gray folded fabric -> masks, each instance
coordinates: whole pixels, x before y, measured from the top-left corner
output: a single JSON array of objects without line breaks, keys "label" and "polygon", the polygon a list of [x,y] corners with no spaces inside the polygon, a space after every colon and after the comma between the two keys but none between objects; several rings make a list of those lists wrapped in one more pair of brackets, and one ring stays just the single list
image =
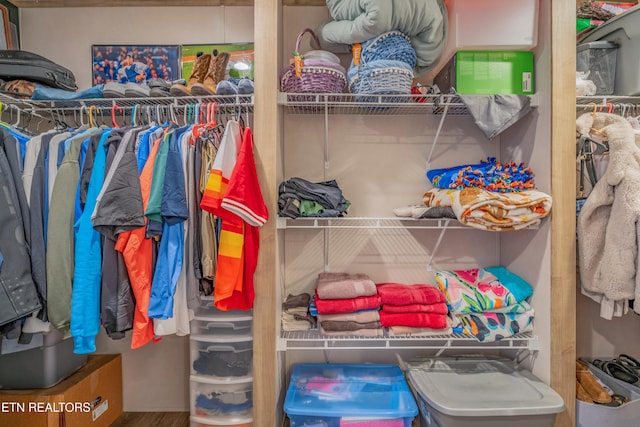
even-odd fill
[{"label": "gray folded fabric", "polygon": [[487,95],[464,95],[458,94],[474,119],[479,128],[481,129],[488,139],[492,139],[508,128],[519,120],[531,110],[531,100],[527,95],[511,94]]},{"label": "gray folded fabric", "polygon": [[302,293],[304,294],[294,295],[289,294],[286,299],[282,306],[283,310],[287,311],[292,308],[301,307],[308,307],[310,303],[311,297],[308,293]]},{"label": "gray folded fabric", "polygon": [[378,321],[363,323],[354,322],[348,321],[322,321],[321,325],[324,330],[333,332],[336,331],[354,331],[364,329],[376,329],[381,328],[381,323]]}]

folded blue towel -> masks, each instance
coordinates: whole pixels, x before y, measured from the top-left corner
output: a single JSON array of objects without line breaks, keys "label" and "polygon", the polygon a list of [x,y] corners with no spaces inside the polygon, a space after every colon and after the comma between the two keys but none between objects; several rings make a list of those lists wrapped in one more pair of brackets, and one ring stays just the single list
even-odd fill
[{"label": "folded blue towel", "polygon": [[533,294],[533,290],[529,283],[514,273],[501,266],[485,268],[485,270],[495,275],[502,284],[505,287],[515,296],[517,301],[524,301]]}]

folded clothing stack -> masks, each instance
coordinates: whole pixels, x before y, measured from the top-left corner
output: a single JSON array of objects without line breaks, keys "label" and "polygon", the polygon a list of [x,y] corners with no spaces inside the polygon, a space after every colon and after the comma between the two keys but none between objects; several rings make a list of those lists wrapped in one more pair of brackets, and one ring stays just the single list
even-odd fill
[{"label": "folded clothing stack", "polygon": [[279,216],[292,218],[305,217],[335,217],[344,216],[350,205],[349,201],[345,199],[340,188],[335,180],[323,182],[313,183],[299,177],[295,177],[281,183],[279,187],[279,197],[278,201],[279,211]]},{"label": "folded clothing stack", "polygon": [[448,310],[445,296],[437,287],[425,284],[415,284],[411,285],[396,283],[381,283],[376,285],[382,306],[380,316],[382,326],[388,328],[391,335],[421,335],[444,334],[451,332],[450,325],[447,316]]},{"label": "folded clothing stack", "polygon": [[289,294],[282,306],[282,330],[287,331],[305,331],[316,327],[316,319],[309,314],[309,308],[311,297],[308,293],[302,293],[304,294],[294,295]]},{"label": "folded clothing stack", "polygon": [[380,301],[374,282],[365,274],[356,274],[325,272],[319,274],[317,286],[315,293],[315,304],[322,333],[326,335],[348,335],[371,336],[382,336],[383,333],[378,312]]},{"label": "folded clothing stack", "polygon": [[481,342],[495,341],[521,333],[531,331],[533,327],[534,310],[526,301],[533,293],[531,286],[523,279],[503,267],[491,267],[493,268],[462,270],[440,271],[435,273],[436,281],[440,289],[444,294],[453,318],[453,331],[473,335]]}]

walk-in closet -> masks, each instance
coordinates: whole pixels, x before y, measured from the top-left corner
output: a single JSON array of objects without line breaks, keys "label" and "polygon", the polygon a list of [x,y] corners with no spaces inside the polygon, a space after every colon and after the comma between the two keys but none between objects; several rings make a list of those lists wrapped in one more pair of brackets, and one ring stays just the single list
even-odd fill
[{"label": "walk-in closet", "polygon": [[[312,36],[304,29],[316,30],[332,17],[324,0],[87,1],[12,1],[20,10],[20,49],[39,54],[74,71],[79,89],[91,88],[91,45],[113,44],[168,45],[254,43],[254,92],[251,96],[177,98],[102,100],[90,114],[110,126],[112,112],[120,127],[156,114],[182,123],[194,120],[191,102],[217,103],[219,120],[238,120],[251,128],[259,189],[269,214],[268,221],[259,227],[260,245],[254,279],[255,296],[252,310],[233,312],[228,319],[202,317],[197,324],[205,329],[217,322],[251,326],[250,331],[226,342],[207,338],[205,333],[171,334],[133,350],[130,332],[124,339],[112,340],[102,329],[96,340],[96,354],[121,354],[123,412],[194,412],[194,394],[245,379],[243,392],[252,399],[251,418],[235,419],[234,425],[261,427],[282,426],[289,422],[283,408],[293,368],[298,364],[400,364],[418,357],[446,356],[459,353],[512,358],[560,395],[565,408],[555,416],[555,426],[575,426],[575,357],[613,355],[626,343],[630,353],[640,351],[629,339],[639,327],[626,320],[600,321],[595,304],[582,298],[576,284],[575,115],[582,112],[573,91],[575,76],[575,9],[572,2],[526,1],[538,10],[524,19],[536,24],[536,40],[532,47],[536,89],[528,98],[532,111],[496,137],[489,139],[473,120],[468,108],[457,95],[428,94],[418,103],[413,97],[397,100],[380,95],[360,99],[349,94],[295,96],[281,89],[281,71],[294,62],[293,51],[310,52]],[[289,295],[314,294],[319,273],[365,273],[374,283],[435,284],[435,272],[491,267],[502,266],[525,280],[533,288],[529,303],[536,313],[530,330],[487,342],[456,332],[430,336],[392,337],[386,332],[375,337],[325,336],[319,330],[287,331],[282,329],[283,304]],[[396,209],[423,203],[423,195],[431,187],[425,171],[486,160],[524,165],[535,173],[535,187],[552,199],[550,214],[531,226],[511,231],[488,231],[466,226],[451,218],[405,220],[393,215]],[[348,216],[335,218],[288,218],[278,215],[280,184],[296,176],[312,182],[336,181],[349,204]],[[251,370],[233,378],[201,380],[193,370],[196,351],[200,348],[230,348],[237,355],[244,346],[252,350]],[[18,109],[33,109],[39,116],[31,117],[43,132],[56,125],[57,118],[89,117],[89,105],[72,100],[57,108],[25,101],[12,103],[3,98],[3,120],[16,122]],[[216,425],[206,418],[191,418],[191,425]],[[348,69],[351,53],[337,54],[343,66]],[[496,39],[511,37],[495,27]],[[426,87],[432,83],[430,74],[421,80]]]}]

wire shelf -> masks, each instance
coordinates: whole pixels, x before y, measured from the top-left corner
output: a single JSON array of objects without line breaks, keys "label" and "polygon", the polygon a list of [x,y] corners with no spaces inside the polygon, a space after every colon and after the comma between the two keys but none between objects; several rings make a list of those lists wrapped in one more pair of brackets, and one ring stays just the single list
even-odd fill
[{"label": "wire shelf", "polygon": [[497,341],[484,343],[479,341],[473,336],[457,333],[429,336],[392,336],[385,328],[383,336],[377,337],[345,336],[331,336],[323,335],[317,328],[307,331],[281,331],[280,347],[282,350],[291,349],[306,349],[310,350],[325,349],[341,349],[345,350],[354,349],[406,348],[419,349],[490,349],[520,349],[537,350],[539,345],[538,338],[530,333],[523,333]]},{"label": "wire shelf", "polygon": [[14,105],[24,110],[38,111],[56,109],[75,109],[94,106],[100,109],[110,109],[115,106],[127,109],[132,109],[133,107],[146,106],[150,107],[161,106],[185,107],[199,104],[216,102],[221,109],[231,107],[241,107],[245,110],[247,109],[252,113],[254,102],[254,95],[229,95],[174,97],[153,97],[131,98],[111,98],[45,101],[15,98],[4,94],[0,94],[0,102],[5,104]]},{"label": "wire shelf", "polygon": [[[292,218],[277,217],[277,229],[286,229],[434,229],[441,230],[445,229],[450,230],[454,229],[477,230],[475,228],[465,225],[454,219],[445,218],[429,219],[419,219],[396,217],[370,217],[330,218],[310,217],[291,219]],[[529,229],[539,229],[537,225],[526,228]]]},{"label": "wire shelf", "polygon": [[297,94],[280,92],[278,96],[278,103],[285,106],[288,114],[334,114],[381,115],[435,114],[441,114],[447,106],[449,115],[468,115],[468,110],[457,95],[415,95],[411,94],[401,95],[334,94]]},{"label": "wire shelf", "polygon": [[347,218],[324,218],[312,217],[291,219],[279,217],[277,227],[279,229],[370,229],[469,229],[470,227],[464,225],[453,219],[442,218],[436,219],[419,219],[395,217],[389,218],[384,217],[380,218],[359,217]]},{"label": "wire shelf", "polygon": [[595,104],[599,111],[604,112],[608,112],[610,107],[612,112],[620,113],[624,109],[632,109],[636,115],[640,114],[640,96],[627,96],[605,95],[603,96],[580,96],[576,97],[576,108],[579,109],[590,110],[589,106]]},{"label": "wire shelf", "polygon": [[[303,94],[278,92],[278,104],[286,107],[287,113],[291,115],[310,114],[328,114],[337,115],[342,114],[365,115],[395,115],[428,114],[441,115],[446,111],[447,115],[466,116],[470,113],[458,94],[425,94],[378,95],[366,94]],[[531,106],[537,106],[537,95],[531,95]]]}]

